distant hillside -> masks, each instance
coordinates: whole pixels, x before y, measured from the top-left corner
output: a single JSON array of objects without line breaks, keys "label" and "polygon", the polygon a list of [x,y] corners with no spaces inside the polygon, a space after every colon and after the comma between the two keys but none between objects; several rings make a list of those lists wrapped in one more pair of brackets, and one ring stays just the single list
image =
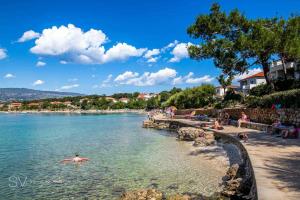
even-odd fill
[{"label": "distant hillside", "polygon": [[71,96],[80,96],[83,94],[67,92],[46,91],[35,90],[31,89],[21,88],[0,88],[0,101],[11,101],[18,100],[16,101],[29,100],[34,100],[50,98],[59,98]]}]

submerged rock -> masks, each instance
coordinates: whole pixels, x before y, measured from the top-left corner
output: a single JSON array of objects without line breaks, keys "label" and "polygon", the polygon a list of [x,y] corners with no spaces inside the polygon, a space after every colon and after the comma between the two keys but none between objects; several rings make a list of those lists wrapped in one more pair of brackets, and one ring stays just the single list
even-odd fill
[{"label": "submerged rock", "polygon": [[204,137],[205,135],[204,131],[202,129],[190,127],[183,127],[178,130],[178,139],[182,140],[191,141],[195,140],[198,137]]},{"label": "submerged rock", "polygon": [[194,142],[193,146],[200,147],[208,146],[213,145],[215,144],[215,140],[213,139],[207,139],[204,137],[199,137],[195,139]]},{"label": "submerged rock", "polygon": [[228,180],[226,181],[236,178],[237,173],[239,168],[239,165],[237,164],[233,164],[227,171],[226,173],[225,180]]},{"label": "submerged rock", "polygon": [[142,190],[138,190],[126,192],[121,195],[120,200],[161,200],[163,199],[163,195],[162,192],[159,191],[154,189],[140,189]]},{"label": "submerged rock", "polygon": [[242,184],[243,179],[241,178],[237,178],[237,174],[239,169],[239,165],[237,164],[233,164],[228,170],[226,173],[226,175],[224,178],[224,184],[225,186],[222,192],[222,195],[229,197],[233,196],[239,193],[239,190]]},{"label": "submerged rock", "polygon": [[191,197],[187,195],[183,195],[175,194],[177,195],[173,195],[167,198],[167,200],[191,200]]}]

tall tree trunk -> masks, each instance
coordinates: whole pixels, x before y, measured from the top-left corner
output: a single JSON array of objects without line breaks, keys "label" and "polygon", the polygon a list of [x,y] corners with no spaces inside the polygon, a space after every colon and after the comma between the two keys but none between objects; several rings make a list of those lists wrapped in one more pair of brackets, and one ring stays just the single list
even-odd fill
[{"label": "tall tree trunk", "polygon": [[270,85],[270,81],[268,75],[269,70],[269,66],[268,62],[264,61],[266,62],[262,62],[262,65],[265,78],[267,84]]},{"label": "tall tree trunk", "polygon": [[287,80],[287,71],[286,66],[285,59],[282,55],[281,57],[281,60],[283,68],[284,78],[286,82]]}]

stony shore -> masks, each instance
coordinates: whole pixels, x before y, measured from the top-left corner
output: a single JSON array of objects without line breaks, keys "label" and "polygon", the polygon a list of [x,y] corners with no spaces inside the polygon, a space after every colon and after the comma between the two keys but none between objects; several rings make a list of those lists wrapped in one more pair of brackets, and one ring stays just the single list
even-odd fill
[{"label": "stony shore", "polygon": [[[300,139],[284,139],[265,133],[267,132],[245,128],[239,128],[232,126],[227,126],[222,130],[213,130],[209,128],[203,128],[203,129],[214,132],[214,137],[222,137],[228,140],[228,143],[234,143],[242,151],[243,158],[247,160],[246,167],[248,164],[248,169],[243,171],[248,177],[252,177],[252,186],[247,183],[249,188],[251,188],[251,192],[245,197],[248,199],[271,200],[280,200],[284,199],[291,200],[296,200],[300,199],[300,187],[299,183],[300,177],[299,165],[300,159],[299,155],[300,149]],[[158,129],[169,128],[176,128],[176,124],[181,126],[196,127],[201,127],[201,122],[185,119],[176,119],[158,118],[153,120],[156,123],[149,126],[157,126]],[[247,133],[249,138],[247,142],[240,141],[237,137],[237,133]],[[245,165],[241,167],[245,169]],[[145,124],[149,123],[147,120]]]}]

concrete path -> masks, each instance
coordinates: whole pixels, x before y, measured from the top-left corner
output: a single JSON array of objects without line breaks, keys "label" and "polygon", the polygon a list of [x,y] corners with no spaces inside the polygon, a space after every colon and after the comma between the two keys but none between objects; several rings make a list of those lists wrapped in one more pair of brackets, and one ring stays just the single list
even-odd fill
[{"label": "concrete path", "polygon": [[[272,136],[266,133],[259,131],[250,129],[233,127],[234,126],[227,126],[222,130],[217,132],[231,135],[235,138],[238,132],[248,132],[249,139],[247,143],[242,142],[248,153],[253,167],[256,180],[258,195],[258,200],[300,200],[300,139],[283,139],[280,137]],[[159,119],[157,120],[175,121],[186,124],[189,126],[198,126],[202,123],[186,119]]]}]

